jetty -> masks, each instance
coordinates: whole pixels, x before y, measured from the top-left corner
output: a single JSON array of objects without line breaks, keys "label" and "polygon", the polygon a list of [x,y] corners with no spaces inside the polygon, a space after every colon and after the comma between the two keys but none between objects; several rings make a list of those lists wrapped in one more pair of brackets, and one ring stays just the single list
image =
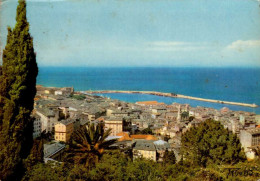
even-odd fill
[{"label": "jetty", "polygon": [[114,90],[96,90],[94,91],[83,91],[84,93],[93,94],[99,94],[116,93],[133,94],[146,94],[159,96],[168,97],[179,98],[195,100],[200,101],[216,103],[223,104],[227,104],[240,106],[249,107],[255,108],[259,106],[255,104],[242,103],[238,102],[223,101],[221,100],[208,99],[196,97],[188,96],[179,94],[171,93],[167,93],[152,91],[132,91]]}]

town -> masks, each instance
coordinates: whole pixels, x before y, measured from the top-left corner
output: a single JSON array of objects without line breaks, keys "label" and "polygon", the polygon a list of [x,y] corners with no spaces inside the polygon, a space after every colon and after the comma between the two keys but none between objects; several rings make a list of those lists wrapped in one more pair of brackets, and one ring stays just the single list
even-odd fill
[{"label": "town", "polygon": [[106,139],[117,139],[116,143],[112,145],[113,149],[119,149],[124,152],[131,151],[133,154],[133,159],[141,157],[159,162],[163,161],[163,155],[166,150],[174,152],[177,161],[180,161],[181,135],[192,127],[198,125],[202,122],[208,119],[212,119],[221,123],[224,127],[238,136],[248,159],[254,159],[257,153],[260,142],[260,116],[250,112],[238,111],[233,111],[225,107],[219,110],[203,107],[192,107],[187,104],[183,104],[173,103],[169,105],[155,101],[147,101],[132,103],[128,103],[82,92],[74,92],[73,87],[57,88],[37,85],[37,94],[35,98],[34,109],[32,115],[34,119],[34,128],[33,137],[36,138],[43,135],[47,138],[44,145],[44,157],[45,161],[52,160],[59,160],[70,138],[71,134],[82,126],[86,126],[89,123],[97,124],[102,121],[107,129],[111,129],[111,135]]}]

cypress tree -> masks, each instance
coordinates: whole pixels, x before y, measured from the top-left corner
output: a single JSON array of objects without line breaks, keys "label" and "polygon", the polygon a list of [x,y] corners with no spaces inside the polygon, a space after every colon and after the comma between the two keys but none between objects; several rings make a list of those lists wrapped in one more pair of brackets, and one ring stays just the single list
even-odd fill
[{"label": "cypress tree", "polygon": [[8,28],[7,42],[4,50],[3,51],[2,75],[0,77],[0,157],[0,180],[20,180],[26,169],[25,167],[27,158],[29,156],[33,143],[33,120],[29,117],[33,108],[34,97],[36,93],[36,78],[38,73],[38,69],[36,61],[36,57],[33,46],[33,40],[29,32],[29,24],[26,17],[26,4],[25,0],[18,0],[18,3],[16,15],[16,24],[14,28]]}]

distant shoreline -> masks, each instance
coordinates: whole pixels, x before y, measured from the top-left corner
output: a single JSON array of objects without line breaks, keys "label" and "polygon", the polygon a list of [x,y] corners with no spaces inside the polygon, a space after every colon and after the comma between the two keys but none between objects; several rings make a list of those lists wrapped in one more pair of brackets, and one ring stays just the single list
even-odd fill
[{"label": "distant shoreline", "polygon": [[187,99],[195,100],[199,101],[216,103],[221,104],[237,105],[238,106],[250,107],[255,108],[259,106],[255,104],[242,103],[238,102],[224,101],[220,100],[208,99],[196,97],[188,96],[179,94],[171,93],[166,93],[154,91],[131,91],[113,90],[100,90],[98,91],[82,91],[82,92],[91,94],[95,94],[118,93],[135,94],[146,94],[159,96],[168,97],[180,98]]}]

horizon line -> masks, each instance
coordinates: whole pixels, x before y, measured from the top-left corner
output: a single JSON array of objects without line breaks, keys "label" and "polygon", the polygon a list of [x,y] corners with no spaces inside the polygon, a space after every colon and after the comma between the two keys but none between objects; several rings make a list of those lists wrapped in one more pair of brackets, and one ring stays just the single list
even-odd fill
[{"label": "horizon line", "polygon": [[240,69],[245,68],[253,68],[257,69],[260,68],[260,66],[216,66],[218,67],[210,66],[68,66],[70,65],[63,66],[57,65],[59,66],[54,65],[56,66],[51,65],[47,65],[41,66],[43,65],[38,65],[39,68],[236,68]]}]

